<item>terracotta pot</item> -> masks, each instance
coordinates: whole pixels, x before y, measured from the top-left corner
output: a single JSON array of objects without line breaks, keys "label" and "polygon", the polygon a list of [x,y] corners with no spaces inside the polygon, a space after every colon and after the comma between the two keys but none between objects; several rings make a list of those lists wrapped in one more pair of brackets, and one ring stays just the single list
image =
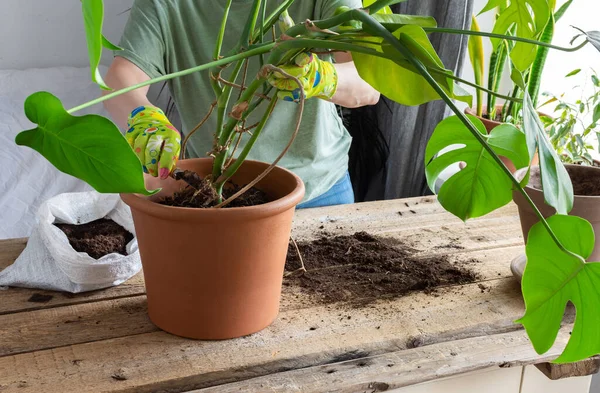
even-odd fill
[{"label": "terracotta pot", "polygon": [[[164,206],[152,201],[161,196],[147,197],[131,194],[121,195],[123,201],[131,207],[139,246],[146,286],[149,318],[160,328],[175,335],[197,339],[224,339],[242,336],[257,332],[271,324],[278,315],[284,267],[295,207],[304,196],[304,185],[299,177],[279,166],[256,186],[276,200],[267,204],[249,207],[220,209],[199,209]],[[246,160],[232,180],[238,184],[247,184],[266,168],[267,164]],[[207,158],[183,160],[178,164],[178,168],[193,170],[203,176],[212,172],[212,160]],[[162,185],[161,195],[171,194],[185,185],[171,179]]]},{"label": "terracotta pot", "polygon": [[[591,223],[596,234],[596,242],[594,250],[588,261],[600,261],[600,196],[591,196],[575,195],[574,200],[573,209],[568,213],[571,215],[582,217]],[[543,194],[541,190],[541,183],[539,175],[539,166],[531,167],[531,177],[529,183],[525,188],[525,190],[545,218],[555,214],[555,209],[545,204]],[[523,196],[519,192],[513,191],[513,200],[517,204],[520,218],[523,235],[526,243],[530,228],[539,221],[537,217]],[[584,179],[595,182],[600,184],[600,168],[589,166],[585,166],[569,164],[565,166],[574,182]],[[516,172],[515,177],[518,179],[522,179],[526,173],[527,168],[523,168]]]},{"label": "terracotta pot", "polygon": [[[476,116],[476,109],[472,108],[466,108],[464,112],[467,114],[477,117],[483,123],[485,127],[487,132],[489,133],[496,127],[503,123],[493,120],[487,119],[483,117]],[[511,160],[503,156],[499,157],[509,170],[514,174],[517,170]],[[537,153],[536,153],[532,161],[532,165],[537,165],[539,161]],[[503,105],[496,105],[496,112],[502,111]]]}]

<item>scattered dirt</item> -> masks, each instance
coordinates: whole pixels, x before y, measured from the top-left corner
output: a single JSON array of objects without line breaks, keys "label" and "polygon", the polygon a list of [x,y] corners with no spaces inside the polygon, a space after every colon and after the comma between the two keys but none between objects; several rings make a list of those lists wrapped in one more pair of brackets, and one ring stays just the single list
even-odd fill
[{"label": "scattered dirt", "polygon": [[[159,203],[164,205],[180,207],[205,208],[216,206],[218,204],[216,192],[206,179],[202,178],[193,171],[184,171],[176,172],[174,177],[178,180],[185,180],[189,185],[173,195],[173,196],[162,199]],[[268,195],[259,189],[253,187],[224,208],[235,207],[243,207],[261,205],[271,201]],[[232,183],[227,183],[223,193],[224,198],[226,199],[238,192],[243,187]]]},{"label": "scattered dirt", "polygon": [[36,293],[34,293],[28,300],[28,302],[37,303],[46,303],[53,299],[54,295],[48,295]]},{"label": "scattered dirt", "polygon": [[111,253],[118,253],[127,256],[126,245],[133,239],[133,235],[121,226],[110,219],[103,218],[86,224],[75,225],[71,224],[54,224],[66,234],[72,247],[79,252],[87,252],[94,260]]},{"label": "scattered dirt", "polygon": [[[498,122],[502,122],[502,112],[500,111],[496,111],[494,121]],[[488,113],[483,113],[482,116],[484,118],[490,120],[490,117]]]},{"label": "scattered dirt", "polygon": [[[399,297],[413,291],[434,292],[436,287],[448,285],[464,284],[476,281],[479,277],[476,273],[459,263],[452,263],[446,255],[427,257],[419,257],[416,250],[396,240],[375,237],[365,232],[358,232],[351,236],[322,237],[314,241],[297,243],[308,271],[303,275],[286,278],[286,285],[297,285],[305,292],[315,296],[317,301],[324,304],[346,301],[353,302],[360,306],[381,297]],[[301,266],[295,248],[290,244],[287,255],[286,270],[290,272],[295,271]]]}]

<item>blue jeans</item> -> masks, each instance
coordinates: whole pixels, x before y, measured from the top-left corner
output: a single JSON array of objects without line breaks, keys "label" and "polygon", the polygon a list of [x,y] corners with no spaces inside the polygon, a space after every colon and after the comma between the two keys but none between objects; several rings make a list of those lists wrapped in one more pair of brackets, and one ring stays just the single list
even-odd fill
[{"label": "blue jeans", "polygon": [[306,202],[302,203],[297,206],[298,209],[310,208],[335,205],[350,204],[354,203],[354,194],[349,174],[347,171],[344,176],[326,192],[323,194]]}]

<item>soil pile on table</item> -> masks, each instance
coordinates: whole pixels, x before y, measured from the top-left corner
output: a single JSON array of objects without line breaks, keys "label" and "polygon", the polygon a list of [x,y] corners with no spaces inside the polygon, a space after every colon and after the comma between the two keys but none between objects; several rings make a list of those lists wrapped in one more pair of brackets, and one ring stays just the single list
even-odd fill
[{"label": "soil pile on table", "polygon": [[65,233],[72,247],[79,252],[85,252],[93,258],[98,259],[111,253],[118,253],[123,255],[127,255],[126,246],[132,240],[134,236],[119,224],[109,219],[104,218],[85,224],[76,225],[74,224],[54,224]]},{"label": "soil pile on table", "polygon": [[[207,181],[194,172],[188,170],[179,172],[175,178],[185,180],[190,186],[184,188],[170,197],[163,198],[159,203],[167,206],[201,208],[206,208],[218,205],[218,201],[216,192]],[[223,208],[254,206],[269,203],[271,199],[265,192],[253,187],[237,198]],[[227,183],[223,191],[223,196],[225,200],[232,196],[244,187],[231,183]]]},{"label": "soil pile on table", "polygon": [[[319,302],[326,304],[343,301],[358,301],[363,304],[368,299],[373,300],[380,297],[399,297],[413,291],[430,291],[440,286],[464,284],[476,281],[479,277],[476,273],[458,263],[452,263],[446,255],[420,257],[416,255],[417,251],[396,240],[378,238],[364,232],[358,232],[351,236],[324,237],[308,242],[298,242],[298,247],[302,256],[307,272],[303,274],[289,277],[285,280],[285,285],[299,285],[303,292],[315,295]],[[295,247],[291,243],[287,253],[286,271],[291,272],[296,271],[301,265]]]}]

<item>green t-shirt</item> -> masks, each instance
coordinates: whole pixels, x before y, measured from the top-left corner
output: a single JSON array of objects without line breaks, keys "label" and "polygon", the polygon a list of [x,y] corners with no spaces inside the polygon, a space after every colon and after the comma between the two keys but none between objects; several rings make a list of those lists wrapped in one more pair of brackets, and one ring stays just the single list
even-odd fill
[{"label": "green t-shirt", "polygon": [[[225,6],[226,0],[135,0],[120,45],[124,50],[114,53],[131,61],[152,78],[210,62]],[[324,193],[336,183],[347,171],[349,150],[351,139],[336,111],[335,104],[315,98],[306,102],[300,133],[289,151],[279,164],[300,176],[306,184],[305,202]],[[168,84],[181,117],[184,134],[195,127],[208,111],[214,98],[207,71],[173,79]],[[271,163],[281,153],[291,137],[296,122],[298,105],[290,102],[279,102],[266,126],[253,148],[248,158]],[[355,8],[361,7],[361,0],[296,0],[289,10],[290,16],[297,22],[307,19],[318,20],[332,16],[337,7],[345,5]],[[241,35],[243,26],[252,6],[252,0],[233,0],[223,44],[223,54],[233,47]],[[193,135],[188,144],[188,157],[204,157],[212,148],[216,124],[216,110],[207,123]],[[254,77],[259,69],[258,60],[249,63],[248,77]],[[261,111],[257,110],[247,122],[250,126],[259,120]],[[273,10],[280,2],[272,0],[268,2],[268,12]],[[232,103],[237,96],[237,92],[234,88]],[[243,146],[248,137],[247,133],[242,142]],[[267,105],[262,104],[263,111]]]}]

